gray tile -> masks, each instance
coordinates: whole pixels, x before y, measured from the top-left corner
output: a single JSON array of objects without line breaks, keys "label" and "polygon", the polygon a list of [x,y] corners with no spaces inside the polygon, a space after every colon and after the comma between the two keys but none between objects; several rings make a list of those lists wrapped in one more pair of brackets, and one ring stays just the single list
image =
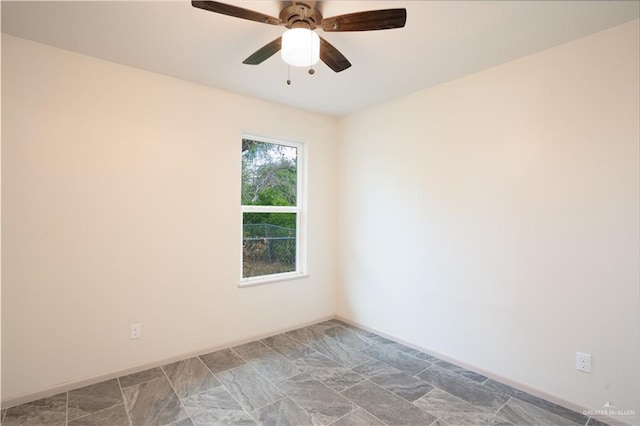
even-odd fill
[{"label": "gray tile", "polygon": [[311,327],[306,327],[304,328],[298,329],[285,333],[289,336],[304,344],[308,344],[315,341],[319,340],[324,337],[323,333]]},{"label": "gray tile", "polygon": [[333,426],[386,426],[385,424],[363,409],[362,408],[358,408],[330,425]]},{"label": "gray tile", "polygon": [[479,383],[482,383],[487,380],[487,377],[451,363],[441,360],[435,364],[440,367],[463,376]]},{"label": "gray tile", "polygon": [[592,417],[590,417],[586,426],[609,426],[609,424]]},{"label": "gray tile", "polygon": [[405,354],[414,355],[414,356],[420,353],[421,352],[417,350],[397,342],[394,342],[390,343],[385,343],[384,345],[390,348],[392,348],[398,351],[405,353]]},{"label": "gray tile", "polygon": [[383,337],[371,332],[363,330],[357,329],[351,330],[358,335],[363,341],[369,345],[388,344],[395,343],[391,340]]},{"label": "gray tile", "polygon": [[44,398],[31,402],[8,408],[6,411],[2,425],[41,425],[45,424],[50,425],[65,425],[66,417],[67,393],[62,393],[50,397]]},{"label": "gray tile", "polygon": [[396,373],[387,373],[372,377],[370,380],[387,390],[411,402],[415,401],[423,396],[433,389],[434,387],[402,372]]},{"label": "gray tile", "polygon": [[248,361],[255,369],[257,371],[265,377],[273,381],[279,381],[289,377],[291,377],[301,373],[301,371],[291,362],[278,353],[268,348],[268,350],[259,355],[255,354]]},{"label": "gray tile", "polygon": [[453,412],[449,413],[445,412],[437,413],[438,418],[451,425],[460,426],[475,426],[496,425],[496,419],[494,415],[490,413],[479,413]]},{"label": "gray tile", "polygon": [[299,369],[309,374],[334,390],[339,392],[363,380],[362,376],[347,368],[341,366],[318,352],[312,354],[295,360],[294,363]]},{"label": "gray tile", "polygon": [[425,361],[416,358],[395,349],[390,345],[377,345],[366,348],[362,352],[370,356],[388,364],[402,371],[411,375],[414,375],[429,367],[431,365]]},{"label": "gray tile", "polygon": [[336,326],[325,331],[325,334],[333,338],[341,343],[351,347],[357,350],[365,349],[369,344],[363,340],[360,336],[351,330]]},{"label": "gray tile", "polygon": [[322,371],[317,370],[313,372],[312,376],[331,388],[336,391],[340,392],[364,380],[364,377],[361,376],[346,368],[345,368]]},{"label": "gray tile", "polygon": [[418,352],[418,353],[413,355],[413,356],[426,361],[430,363],[435,363],[439,361],[440,361],[440,359],[436,357],[422,352]]},{"label": "gray tile", "polygon": [[474,413],[480,413],[485,412],[485,410],[450,394],[438,388],[435,388],[424,396],[414,402],[415,405],[438,416],[438,413],[443,412]]},{"label": "gray tile", "polygon": [[272,351],[269,347],[259,341],[254,341],[238,346],[232,347],[233,352],[234,351],[244,359],[247,361],[260,357]]},{"label": "gray tile", "polygon": [[230,349],[229,348],[199,356],[203,362],[213,373],[217,373],[225,371],[229,369],[237,367],[246,363],[240,356]]},{"label": "gray tile", "polygon": [[225,389],[219,387],[185,398],[183,401],[184,406],[195,425],[254,425],[255,421],[251,417]]},{"label": "gray tile", "polygon": [[[206,425],[247,425],[256,423],[280,425],[331,424],[335,426],[401,424],[428,425],[437,417],[432,426],[467,425],[513,426],[530,424],[567,426],[575,424],[601,426],[606,424],[492,380],[481,385],[482,376],[347,324],[333,320],[236,347],[241,356],[233,350],[228,349],[175,363],[163,367],[173,386],[167,380],[161,369],[157,368],[121,377],[122,394],[116,379],[5,410],[0,414],[2,425],[31,424],[65,424],[67,399],[69,407],[69,425],[128,425],[130,416],[134,425],[169,424],[173,426]],[[419,381],[388,364],[409,368],[420,368]],[[206,359],[209,368],[226,379],[227,392],[203,363]],[[182,406],[173,388],[183,397],[192,420]],[[303,340],[316,347],[312,349],[304,345]],[[364,345],[363,354],[355,349]],[[429,361],[435,361],[438,365],[430,366]]]},{"label": "gray tile", "polygon": [[171,423],[168,425],[166,426],[194,426],[194,424],[190,417],[186,417],[184,418]]},{"label": "gray tile", "polygon": [[514,424],[519,425],[552,426],[577,426],[574,422],[545,410],[527,403],[516,398],[511,398],[507,404],[498,412],[498,416],[501,417]]},{"label": "gray tile", "polygon": [[433,414],[446,424],[475,426],[476,425],[499,425],[506,426],[510,424],[506,420],[485,411],[481,408],[473,405],[435,387],[432,391],[422,398],[414,402],[414,405]]},{"label": "gray tile", "polygon": [[371,359],[369,357],[359,352],[352,348],[340,343],[334,339],[325,336],[322,339],[310,344],[312,348],[321,353],[342,366],[351,368],[364,363]]},{"label": "gray tile", "polygon": [[263,343],[290,360],[294,360],[301,357],[308,355],[315,351],[306,346],[295,339],[285,334],[279,334],[281,335],[272,336],[261,341]]},{"label": "gray tile", "polygon": [[271,426],[300,426],[313,425],[311,416],[288,398],[286,398],[252,412],[253,417],[257,420],[260,425]]},{"label": "gray tile", "polygon": [[383,362],[373,359],[371,360],[354,368],[353,367],[353,371],[367,378],[369,378],[377,375],[384,374],[400,372],[401,371]]},{"label": "gray tile", "polygon": [[508,422],[508,421],[496,416],[495,415],[490,424],[493,426],[514,426],[512,423]]},{"label": "gray tile", "polygon": [[123,399],[117,379],[114,379],[77,389],[68,392],[68,421],[91,414],[104,409],[123,404]]},{"label": "gray tile", "polygon": [[588,418],[582,414],[553,403],[520,390],[514,388],[491,379],[490,379],[483,385],[488,388],[514,397],[533,405],[546,410],[579,424],[583,425],[587,422]]},{"label": "gray tile", "polygon": [[257,373],[253,367],[249,365],[245,365],[217,374],[219,380],[242,406],[249,411],[252,411],[281,399],[284,395],[269,381]]},{"label": "gray tile", "polygon": [[119,377],[120,386],[123,388],[127,387],[158,378],[165,377],[162,371],[159,367],[146,370],[140,372],[125,376]]},{"label": "gray tile", "polygon": [[180,398],[184,398],[197,393],[219,386],[219,382],[199,358],[196,357],[163,366],[163,368],[174,389]]},{"label": "gray tile", "polygon": [[392,393],[367,380],[343,392],[342,395],[346,397],[378,418],[389,425],[429,425],[435,421],[435,417]]},{"label": "gray tile", "polygon": [[338,320],[332,320],[328,322],[340,326],[347,329],[352,332],[358,335],[359,338],[363,340],[366,345],[369,346],[377,344],[388,344],[395,343],[394,341],[383,337],[376,334]]},{"label": "gray tile", "polygon": [[298,359],[294,361],[294,364],[300,369],[305,372],[308,372],[320,368],[344,368],[339,364],[320,353],[314,351],[314,353]]},{"label": "gray tile", "polygon": [[480,384],[464,377],[455,374],[436,366],[431,368],[420,373],[417,377],[422,380],[474,405],[478,406],[484,409],[488,412],[495,413],[509,398],[505,395],[498,392],[494,392]]},{"label": "gray tile", "polygon": [[68,422],[68,426],[129,426],[129,420],[124,405],[117,405],[117,406],[105,409],[97,412]]},{"label": "gray tile", "polygon": [[125,405],[133,425],[166,424],[179,420],[187,416],[177,396],[166,378],[162,377],[134,385],[123,389],[125,401]]},{"label": "gray tile", "polygon": [[343,416],[356,408],[351,402],[340,395],[309,375],[305,373],[282,382],[277,386],[290,398],[310,414],[315,424],[327,425]]},{"label": "gray tile", "polygon": [[326,330],[330,329],[336,326],[336,325],[340,325],[339,323],[335,322],[333,322],[337,320],[330,320],[314,324],[310,326],[309,326],[322,333],[326,332]]}]

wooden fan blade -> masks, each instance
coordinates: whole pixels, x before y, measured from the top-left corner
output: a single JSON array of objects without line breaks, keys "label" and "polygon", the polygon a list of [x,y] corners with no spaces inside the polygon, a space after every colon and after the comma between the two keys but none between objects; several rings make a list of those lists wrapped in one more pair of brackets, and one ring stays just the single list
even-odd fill
[{"label": "wooden fan blade", "polygon": [[342,15],[323,19],[322,24],[323,31],[332,32],[361,31],[380,30],[399,28],[404,27],[406,22],[406,9],[390,9],[360,12]]},{"label": "wooden fan blade", "polygon": [[335,72],[340,72],[350,67],[351,67],[351,63],[346,59],[346,57],[327,41],[320,36],[320,59]]},{"label": "wooden fan blade", "polygon": [[263,62],[278,52],[281,48],[282,37],[279,37],[261,48],[255,52],[253,54],[243,61],[244,64],[257,65]]},{"label": "wooden fan blade", "polygon": [[191,3],[194,7],[213,12],[239,18],[272,25],[279,25],[283,23],[280,19],[258,12],[215,1],[192,1]]}]

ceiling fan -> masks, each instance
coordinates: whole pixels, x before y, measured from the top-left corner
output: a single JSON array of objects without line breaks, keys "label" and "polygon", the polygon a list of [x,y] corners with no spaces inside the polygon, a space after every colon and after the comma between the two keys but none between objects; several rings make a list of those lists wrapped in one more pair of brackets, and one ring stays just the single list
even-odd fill
[{"label": "ceiling fan", "polygon": [[[313,32],[318,27],[327,32],[343,32],[381,30],[400,28],[404,27],[406,20],[406,9],[402,8],[358,12],[326,18],[323,17],[314,0],[293,1],[281,10],[278,18],[254,11],[215,1],[192,1],[192,6],[209,11],[230,16],[276,26],[283,26],[290,30],[281,36],[259,49],[242,62],[246,64],[255,65],[262,63],[283,48],[283,59],[291,65],[302,66],[310,66],[309,62],[299,65],[288,60],[284,55],[283,38],[298,31],[309,34],[308,40],[315,40],[318,59],[322,60],[325,64],[335,72],[341,72],[352,65],[343,54],[327,41]],[[309,72],[314,73],[312,68]]]}]

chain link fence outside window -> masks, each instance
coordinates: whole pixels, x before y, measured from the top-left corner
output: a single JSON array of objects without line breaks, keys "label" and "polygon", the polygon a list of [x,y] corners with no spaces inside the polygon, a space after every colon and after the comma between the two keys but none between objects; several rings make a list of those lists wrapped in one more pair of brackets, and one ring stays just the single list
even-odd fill
[{"label": "chain link fence outside window", "polygon": [[243,277],[248,277],[279,273],[296,271],[296,230],[292,229],[265,223],[258,224],[243,224]]}]

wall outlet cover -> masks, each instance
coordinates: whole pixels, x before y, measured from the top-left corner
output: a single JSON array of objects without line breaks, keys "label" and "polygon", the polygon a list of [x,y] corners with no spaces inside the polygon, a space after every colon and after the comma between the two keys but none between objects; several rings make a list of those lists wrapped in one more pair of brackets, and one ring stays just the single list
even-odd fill
[{"label": "wall outlet cover", "polygon": [[140,323],[130,324],[130,339],[135,339],[140,338],[141,334],[141,325]]},{"label": "wall outlet cover", "polygon": [[578,352],[576,352],[576,370],[587,373],[591,373],[591,355],[586,353]]}]

